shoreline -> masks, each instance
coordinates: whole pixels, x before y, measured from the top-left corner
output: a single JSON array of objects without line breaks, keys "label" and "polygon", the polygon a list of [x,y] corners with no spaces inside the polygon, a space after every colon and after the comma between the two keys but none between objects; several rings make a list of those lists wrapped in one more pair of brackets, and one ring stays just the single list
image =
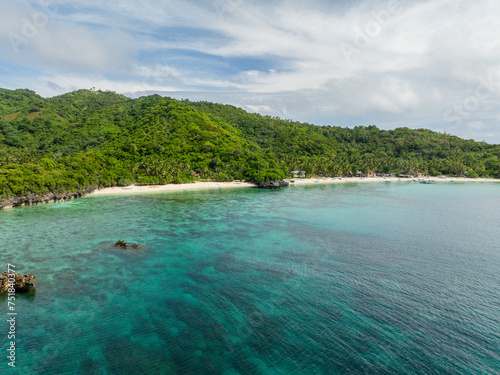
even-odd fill
[{"label": "shoreline", "polygon": [[[159,185],[139,186],[132,185],[125,187],[114,187],[97,190],[87,195],[90,196],[125,195],[132,194],[139,194],[160,192],[179,191],[214,189],[236,188],[249,187],[256,187],[256,184],[247,182],[194,182],[196,183]],[[363,178],[355,177],[330,178],[287,179],[284,181],[295,181],[290,186],[318,184],[336,184],[359,183],[405,182],[415,182],[410,178],[386,177],[367,177]],[[445,182],[500,182],[500,179],[478,178],[450,177],[444,178],[424,178],[424,180],[433,180],[438,183]]]},{"label": "shoreline", "polygon": [[[0,211],[6,211],[18,207],[32,206],[42,204],[62,202],[86,196],[117,196],[137,194],[147,194],[160,192],[191,191],[201,190],[252,187],[257,187],[257,184],[248,182],[236,182],[199,182],[183,184],[152,185],[142,186],[131,185],[126,187],[113,187],[93,190],[87,189],[71,193],[57,194],[52,194],[42,197],[36,197],[30,196],[13,198],[5,201],[0,201]],[[329,177],[327,178],[307,178],[285,179],[286,182],[295,181],[289,187],[300,185],[310,185],[368,183],[380,183],[387,182],[404,183],[402,182],[419,183],[414,180],[432,180],[438,183],[447,183],[452,182],[465,183],[469,182],[490,183],[500,183],[500,179],[486,178],[472,178],[456,177],[434,178],[421,178],[417,179],[392,177],[349,177],[335,178]]]}]

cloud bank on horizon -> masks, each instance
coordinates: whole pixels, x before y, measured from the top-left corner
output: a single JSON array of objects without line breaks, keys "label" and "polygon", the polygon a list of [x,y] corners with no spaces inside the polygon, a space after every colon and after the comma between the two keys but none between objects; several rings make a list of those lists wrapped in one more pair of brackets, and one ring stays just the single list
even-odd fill
[{"label": "cloud bank on horizon", "polygon": [[500,143],[500,25],[500,6],[497,0],[413,0],[360,0],[356,1],[298,0],[203,0],[89,0],[82,2],[67,0],[0,0],[0,87],[33,89],[42,96],[52,96],[82,88],[111,90],[133,97],[155,93],[173,97],[233,104],[249,111],[318,124],[349,126],[374,124],[385,129],[399,127],[426,128],[493,143]]}]

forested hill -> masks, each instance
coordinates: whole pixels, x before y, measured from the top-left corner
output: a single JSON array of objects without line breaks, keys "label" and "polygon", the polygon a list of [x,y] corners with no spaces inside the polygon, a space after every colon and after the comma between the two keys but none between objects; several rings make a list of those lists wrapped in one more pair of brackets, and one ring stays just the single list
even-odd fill
[{"label": "forested hill", "polygon": [[413,130],[402,128],[389,131],[379,130],[376,126],[349,128],[316,126],[248,113],[232,106],[201,102],[180,101],[155,95],[133,99],[111,92],[80,90],[57,97],[46,99],[29,90],[0,90],[0,199],[33,193],[39,195],[51,192],[66,192],[89,187],[125,185],[132,183],[157,184],[190,182],[196,179],[213,179],[221,181],[244,179],[258,182],[286,177],[291,170],[302,170],[311,175],[342,175],[358,171],[421,173],[478,176],[500,177],[500,146],[460,138],[423,129]]},{"label": "forested hill", "polygon": [[320,175],[343,175],[360,170],[364,172],[373,171],[383,173],[391,172],[412,174],[419,173],[431,174],[464,175],[466,171],[469,177],[500,177],[500,145],[493,145],[472,140],[465,140],[455,136],[439,133],[426,129],[412,130],[404,127],[393,130],[381,130],[374,126],[360,126],[353,128],[334,126],[319,126],[295,122],[248,113],[236,107],[205,102],[189,103],[208,114],[215,121],[219,120],[227,122],[242,132],[242,136],[258,144],[261,148],[270,152],[278,161],[283,161],[289,170],[301,170]]}]

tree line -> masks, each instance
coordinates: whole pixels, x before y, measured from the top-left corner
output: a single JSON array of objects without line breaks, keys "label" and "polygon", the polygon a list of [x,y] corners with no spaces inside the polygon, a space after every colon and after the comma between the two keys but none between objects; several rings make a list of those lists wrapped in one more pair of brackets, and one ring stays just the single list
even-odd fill
[{"label": "tree line", "polygon": [[488,177],[500,177],[500,146],[469,140],[424,129],[399,128],[394,130],[382,130],[374,126],[362,126],[351,128],[332,126],[318,126],[249,113],[233,106],[202,102],[180,101],[155,95],[133,99],[111,92],[80,90],[52,98],[43,98],[29,90],[0,90],[0,198],[52,192],[65,192],[90,187],[126,186],[132,183],[146,184],[184,183],[199,180],[230,181],[234,179],[261,182],[286,178],[292,170],[303,170],[309,175],[339,176],[358,172],[461,175]]}]

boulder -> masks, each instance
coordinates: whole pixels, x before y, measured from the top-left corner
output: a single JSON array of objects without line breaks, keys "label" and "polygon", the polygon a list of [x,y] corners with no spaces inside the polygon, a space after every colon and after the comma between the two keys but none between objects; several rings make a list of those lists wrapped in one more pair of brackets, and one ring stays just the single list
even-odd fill
[{"label": "boulder", "polygon": [[[36,276],[28,273],[28,274],[23,275],[16,272],[14,274],[14,286],[16,293],[28,293],[31,289],[35,287]],[[4,271],[0,276],[0,294],[7,294],[9,287],[9,275],[8,271]]]},{"label": "boulder", "polygon": [[127,247],[127,243],[125,242],[126,241],[121,240],[117,241],[114,245],[116,247],[121,248],[125,248]]},{"label": "boulder", "polygon": [[277,180],[279,181],[274,181],[264,182],[259,184],[258,187],[262,189],[280,189],[278,188],[289,186],[289,182],[282,180]]}]

